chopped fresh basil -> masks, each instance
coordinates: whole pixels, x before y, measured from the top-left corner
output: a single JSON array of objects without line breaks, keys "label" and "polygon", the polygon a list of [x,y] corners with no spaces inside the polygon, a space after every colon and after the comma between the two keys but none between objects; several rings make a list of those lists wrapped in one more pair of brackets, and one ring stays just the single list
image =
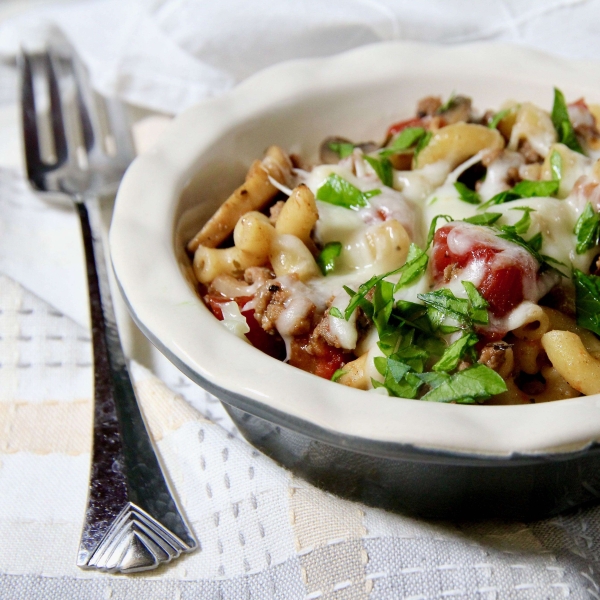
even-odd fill
[{"label": "chopped fresh basil", "polygon": [[470,204],[481,204],[481,199],[478,193],[468,188],[464,183],[458,181],[453,184],[455,188],[459,194],[459,198],[463,201]]},{"label": "chopped fresh basil", "polygon": [[542,246],[543,242],[543,237],[541,232],[536,233],[532,238],[527,241],[528,246],[531,248],[535,251],[539,252]]},{"label": "chopped fresh basil", "polygon": [[344,317],[343,313],[336,307],[331,307],[329,310],[329,315],[333,317],[343,319]]},{"label": "chopped fresh basil", "polygon": [[486,209],[493,205],[504,204],[504,203],[519,199],[521,197],[517,194],[516,194],[511,190],[507,190],[497,194],[487,201],[479,206],[478,210]]},{"label": "chopped fresh basil", "polygon": [[369,156],[364,156],[364,158],[375,171],[377,175],[383,184],[389,187],[393,187],[393,170],[391,162],[388,158],[383,157],[379,160],[376,158]]},{"label": "chopped fresh basil", "polygon": [[456,93],[453,91],[450,95],[448,99],[437,111],[438,114],[442,114],[450,110],[454,105],[456,98]]},{"label": "chopped fresh basil", "polygon": [[489,200],[479,206],[477,210],[483,210],[495,205],[513,201],[521,198],[540,197],[544,197],[551,196],[557,192],[559,187],[559,180],[541,181],[533,181],[525,180],[518,183],[510,190],[498,193]]},{"label": "chopped fresh basil", "polygon": [[426,372],[418,375],[418,377],[432,389],[434,389],[446,382],[450,379],[450,375],[441,372],[439,373],[432,371],[430,372]]},{"label": "chopped fresh basil", "polygon": [[553,180],[560,182],[562,178],[562,158],[560,154],[557,150],[554,150],[550,157],[550,166]]},{"label": "chopped fresh basil", "polygon": [[427,249],[429,248],[433,240],[436,230],[438,220],[443,219],[447,222],[451,222],[454,220],[452,216],[448,215],[438,214],[432,219],[428,233],[427,242]]},{"label": "chopped fresh basil", "polygon": [[487,310],[488,304],[471,282],[463,281],[463,285],[469,299],[457,298],[448,288],[444,288],[423,294],[418,294],[418,298],[427,306],[427,313],[433,329],[439,329],[444,333],[457,330],[453,326],[445,330],[441,328],[443,322],[446,317],[454,319],[464,328],[470,328],[473,323],[485,325],[489,322]]},{"label": "chopped fresh basil", "polygon": [[344,286],[344,289],[350,297],[349,303],[344,312],[344,316],[345,320],[348,320],[352,314],[358,307],[362,308],[366,315],[369,317],[373,316],[373,304],[367,300],[365,296],[373,287],[377,281],[382,280],[384,276],[377,277],[373,276],[370,280],[360,285],[357,291],[355,291],[348,286]]},{"label": "chopped fresh basil", "polygon": [[486,226],[491,226],[503,216],[502,213],[489,212],[486,212],[470,217],[464,219],[464,221],[472,224]]},{"label": "chopped fresh basil", "polygon": [[395,154],[399,153],[412,147],[420,141],[426,135],[426,130],[421,127],[407,127],[396,137],[391,146],[383,149],[379,152],[380,156],[386,157]]},{"label": "chopped fresh basil", "polygon": [[462,336],[448,347],[438,362],[432,367],[435,372],[445,372],[454,370],[466,354],[473,349],[473,348],[478,341],[478,336],[470,332],[465,332]]},{"label": "chopped fresh basil", "polygon": [[517,207],[510,210],[519,210],[524,212],[523,217],[517,221],[514,225],[504,225],[499,228],[503,231],[510,233],[515,233],[519,235],[526,234],[531,224],[531,218],[530,213],[535,211],[535,209],[528,207]]},{"label": "chopped fresh basil", "polygon": [[344,159],[352,154],[355,147],[355,145],[351,143],[347,142],[329,142],[328,146],[331,150],[339,155],[340,159]]},{"label": "chopped fresh basil", "polygon": [[393,308],[394,302],[393,294],[394,290],[394,286],[392,283],[385,281],[379,281],[375,287],[373,297],[373,320],[380,334],[385,331]]},{"label": "chopped fresh basil", "polygon": [[402,269],[400,278],[395,287],[395,291],[407,286],[421,276],[422,276],[426,269],[428,262],[428,257],[425,251],[420,248],[415,244],[411,242],[406,262]]},{"label": "chopped fresh basil", "polygon": [[510,108],[506,108],[496,113],[488,125],[489,129],[497,129],[498,125],[499,125],[500,121],[506,117],[512,109]]},{"label": "chopped fresh basil", "polygon": [[498,234],[498,238],[499,237],[506,240],[516,244],[520,246],[529,252],[541,265],[543,262],[542,256],[540,255],[538,251],[531,247],[528,242],[515,232],[510,230],[503,230],[503,232]]},{"label": "chopped fresh basil", "polygon": [[569,117],[568,110],[564,96],[560,90],[554,87],[554,101],[551,115],[551,119],[558,136],[558,141],[564,144],[572,150],[584,154],[583,150],[577,138],[572,124]]},{"label": "chopped fresh basil", "polygon": [[429,380],[438,384],[420,399],[427,401],[465,403],[470,404],[483,401],[494,395],[507,391],[506,384],[499,374],[483,364],[477,364],[449,377],[432,378]]},{"label": "chopped fresh basil", "polygon": [[[393,354],[397,359],[401,360],[410,366],[414,371],[419,373],[423,372],[425,365],[430,353],[426,350],[415,345],[403,345]],[[413,341],[409,339],[413,336],[407,335],[404,339]],[[403,339],[403,344],[405,343]]]},{"label": "chopped fresh basil", "polygon": [[535,259],[539,263],[542,270],[551,270],[563,277],[567,277],[563,272],[550,264],[550,263],[564,265],[552,257],[540,254],[541,242],[542,241],[541,234],[537,234],[528,242],[515,232],[507,228],[497,235],[498,237],[514,243],[520,246],[529,252]]},{"label": "chopped fresh basil", "polygon": [[511,191],[512,193],[517,194],[522,198],[539,197],[545,197],[553,195],[558,191],[559,183],[557,180],[543,181],[535,181],[523,180],[515,185]]},{"label": "chopped fresh basil", "polygon": [[[394,313],[400,320],[402,324],[405,324],[409,327],[428,335],[432,335],[433,331],[431,324],[427,316],[427,307],[423,305],[404,300],[399,300],[396,305]],[[443,353],[443,349],[439,354]]]},{"label": "chopped fresh basil", "polygon": [[368,199],[381,193],[381,190],[377,189],[370,190],[366,192],[362,192],[348,181],[336,174],[331,174],[322,186],[318,188],[315,199],[335,205],[350,209],[357,210],[368,205]]},{"label": "chopped fresh basil", "polygon": [[331,379],[332,382],[336,382],[347,372],[342,368],[340,368],[335,371],[332,376]]},{"label": "chopped fresh basil", "polygon": [[588,202],[584,210],[577,221],[574,230],[577,240],[576,249],[577,254],[583,254],[600,243],[600,216],[594,210],[590,202]]},{"label": "chopped fresh basil", "polygon": [[470,315],[473,322],[478,324],[485,325],[489,324],[489,316],[487,311],[489,304],[476,288],[474,284],[468,281],[462,281],[462,284],[467,294],[471,307]]},{"label": "chopped fresh basil", "polygon": [[323,275],[327,275],[332,272],[335,266],[336,258],[340,255],[342,248],[342,243],[333,241],[328,243],[324,246],[317,259],[317,263],[320,268]]},{"label": "chopped fresh basil", "polygon": [[446,316],[450,317],[465,325],[470,324],[469,305],[468,299],[458,298],[447,288],[442,288],[434,291],[422,294],[418,294],[417,297],[424,302],[428,309],[428,314],[433,324],[438,326]]},{"label": "chopped fresh basil", "polygon": [[360,285],[356,292],[347,286],[344,286],[344,290],[350,295],[350,301],[344,312],[345,319],[348,320],[354,311],[360,306],[370,318],[373,316],[373,304],[366,299],[366,295],[377,285],[387,277],[399,273],[405,266],[399,268],[381,275],[372,277],[366,282]]},{"label": "chopped fresh basil", "polygon": [[427,131],[425,135],[420,138],[415,149],[415,155],[414,153],[415,159],[419,154],[429,143],[433,135],[431,131]]},{"label": "chopped fresh basil", "polygon": [[573,269],[573,282],[575,286],[576,298],[576,316],[578,325],[600,335],[600,277],[591,274],[587,275],[577,269]]}]

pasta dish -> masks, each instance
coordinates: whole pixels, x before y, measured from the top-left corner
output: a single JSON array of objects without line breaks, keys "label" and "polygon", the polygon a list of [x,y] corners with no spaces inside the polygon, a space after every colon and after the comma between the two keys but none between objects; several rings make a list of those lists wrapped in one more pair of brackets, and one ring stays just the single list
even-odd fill
[{"label": "pasta dish", "polygon": [[550,113],[529,102],[507,102],[500,110],[477,113],[468,97],[453,95],[445,102],[432,96],[419,101],[415,117],[392,124],[379,144],[332,137],[323,140],[316,165],[273,145],[251,166],[244,181],[187,244],[200,294],[211,311],[230,331],[276,359],[341,384],[392,396],[438,402],[512,404],[543,402],[600,393],[600,206],[600,108],[580,100],[567,104],[561,90],[556,89]]}]

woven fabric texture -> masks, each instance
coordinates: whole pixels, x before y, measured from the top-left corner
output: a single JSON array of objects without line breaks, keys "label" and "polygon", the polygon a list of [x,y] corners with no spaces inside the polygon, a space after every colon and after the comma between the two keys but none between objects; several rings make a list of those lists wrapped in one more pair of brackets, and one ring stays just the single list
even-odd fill
[{"label": "woven fabric texture", "polygon": [[[131,367],[144,412],[159,452],[199,542],[199,549],[154,572],[132,576],[110,576],[78,569],[75,564],[88,477],[91,416],[91,354],[89,333],[6,276],[0,276],[0,540],[0,598],[9,600],[102,598],[121,599],[307,599],[492,598],[500,599],[599,598],[597,566],[600,540],[600,509],[594,508],[536,523],[428,523],[336,498],[298,479],[221,426],[208,419],[147,370],[134,363]],[[192,383],[179,380],[179,390],[199,391]],[[215,405],[206,398],[205,409]]]}]

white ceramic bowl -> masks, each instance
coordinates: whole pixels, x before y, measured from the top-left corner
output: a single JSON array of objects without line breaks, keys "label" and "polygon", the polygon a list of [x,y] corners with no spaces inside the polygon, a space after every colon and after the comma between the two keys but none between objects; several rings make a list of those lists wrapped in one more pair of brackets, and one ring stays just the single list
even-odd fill
[{"label": "white ceramic bowl", "polygon": [[227,332],[200,301],[189,276],[189,260],[182,249],[185,242],[239,183],[252,160],[261,157],[267,146],[275,144],[308,157],[314,156],[323,137],[337,134],[354,140],[381,138],[390,123],[412,116],[417,100],[430,94],[447,97],[453,90],[472,97],[478,109],[497,108],[505,99],[528,100],[550,109],[555,84],[571,99],[583,96],[592,101],[600,101],[596,64],[563,60],[521,48],[484,44],[455,47],[435,47],[404,43],[382,43],[324,59],[295,61],[275,66],[252,77],[224,96],[198,105],[178,116],[153,151],[138,158],[128,171],[119,190],[110,237],[112,258],[117,278],[134,318],[156,345],[188,375],[256,416],[290,425],[294,429],[326,432],[343,444],[345,439],[399,445],[463,455],[497,457],[575,452],[600,439],[600,395],[527,406],[470,406],[432,403],[386,397],[352,389],[318,378],[267,356]]}]

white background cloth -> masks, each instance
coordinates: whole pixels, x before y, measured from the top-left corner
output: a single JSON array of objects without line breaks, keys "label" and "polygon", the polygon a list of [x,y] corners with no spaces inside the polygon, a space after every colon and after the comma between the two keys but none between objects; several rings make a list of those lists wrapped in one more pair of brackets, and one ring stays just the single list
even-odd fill
[{"label": "white background cloth", "polygon": [[[59,31],[68,37],[86,63],[98,90],[152,110],[173,114],[206,97],[218,95],[261,68],[286,59],[327,55],[379,40],[402,39],[451,44],[480,40],[499,40],[532,46],[568,57],[600,58],[600,0],[285,0],[65,0],[55,3],[37,0],[0,0],[0,135],[0,365],[0,438],[0,598],[205,598],[435,598],[600,598],[597,572],[600,540],[600,512],[592,510],[537,524],[432,525],[335,499],[297,480],[214,422],[235,433],[215,400],[181,376],[145,342],[123,316],[120,321],[128,352],[213,421],[207,422],[191,412],[148,371],[133,365],[145,409],[157,405],[159,413],[150,419],[161,454],[203,549],[149,577],[114,578],[79,572],[73,564],[83,507],[88,463],[86,428],[91,395],[86,296],[78,220],[69,207],[48,204],[31,193],[23,180],[14,62],[19,46],[34,47]],[[73,436],[50,428],[66,402]],[[45,423],[45,443],[40,442],[26,424]],[[37,551],[27,551],[38,540]]]}]

